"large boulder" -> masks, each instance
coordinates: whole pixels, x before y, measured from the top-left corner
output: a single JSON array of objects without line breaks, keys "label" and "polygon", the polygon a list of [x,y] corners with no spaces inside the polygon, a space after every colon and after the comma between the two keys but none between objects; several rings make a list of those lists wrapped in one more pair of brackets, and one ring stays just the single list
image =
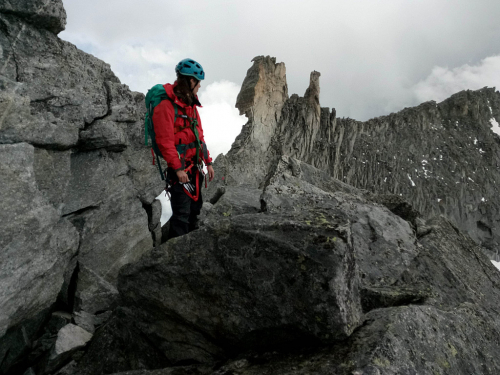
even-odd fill
[{"label": "large boulder", "polygon": [[22,0],[1,2],[0,13],[0,156],[2,174],[0,246],[4,250],[0,257],[0,373],[12,368],[14,372],[31,361],[29,352],[35,348],[44,326],[54,308],[65,308],[70,314],[74,309],[93,314],[112,309],[117,303],[116,281],[119,270],[126,263],[134,261],[154,245],[148,226],[148,208],[163,188],[144,142],[143,127],[144,95],[130,91],[126,85],[121,84],[108,65],[95,57],[58,38],[56,34],[64,28],[65,16],[61,1]]},{"label": "large boulder", "polygon": [[[207,364],[248,351],[263,352],[334,344],[347,339],[361,324],[363,312],[424,300],[430,295],[407,284],[394,289],[393,284],[400,279],[419,252],[415,236],[409,223],[382,206],[366,199],[361,191],[326,176],[312,167],[291,158],[282,158],[264,191],[249,187],[227,187],[208,213],[200,230],[169,241],[121,270],[119,285],[121,306],[108,326],[97,332],[88,352],[78,367],[79,373],[86,374],[137,369],[149,362],[148,368],[196,361]],[[109,354],[97,364],[96,359],[104,350]],[[148,337],[148,342],[138,341],[126,337]],[[132,352],[135,359],[123,362]],[[156,358],[148,362],[153,352]]]},{"label": "large boulder", "polygon": [[79,244],[78,232],[69,221],[63,218],[39,189],[36,183],[34,167],[35,148],[25,142],[13,145],[0,145],[0,170],[2,177],[0,181],[0,194],[2,205],[0,212],[0,220],[2,224],[0,228],[0,276],[0,337],[5,335],[8,328],[18,325],[50,307],[55,302],[64,281],[64,276],[71,259],[76,255]]},{"label": "large boulder", "polygon": [[420,252],[391,288],[396,293],[402,290],[404,285],[413,285],[428,295],[423,301],[403,301],[402,305],[375,309],[365,314],[363,324],[347,341],[319,350],[304,350],[298,355],[269,354],[264,356],[251,356],[231,362],[211,374],[216,375],[235,374],[240,375],[275,374],[300,375],[313,373],[321,375],[326,374],[352,375],[371,374],[494,374],[500,372],[500,365],[495,354],[500,348],[500,321],[496,310],[500,297],[499,286],[500,278],[498,272],[469,237],[462,234],[445,218],[437,218],[428,223],[433,229],[418,242]]},{"label": "large boulder", "polygon": [[66,25],[66,14],[62,0],[51,0],[43,2],[38,0],[4,0],[0,5],[0,13],[14,14],[26,21],[31,23],[37,27],[46,29],[56,34],[64,30]]},{"label": "large boulder", "polygon": [[496,181],[500,180],[498,168],[500,161],[500,137],[493,130],[500,120],[500,93],[493,88],[459,92],[440,103],[429,102],[388,115],[362,122],[347,118],[337,118],[336,109],[322,108],[319,99],[320,88],[318,71],[311,73],[309,86],[303,97],[294,94],[288,97],[286,86],[285,68],[283,63],[276,64],[275,58],[258,56],[253,61],[253,65],[248,71],[236,104],[242,114],[247,114],[248,121],[227,155],[218,157],[214,164],[218,176],[225,176],[208,192],[211,197],[220,186],[237,186],[241,184],[263,187],[275,161],[282,156],[291,157],[309,164],[350,185],[382,195],[400,195],[425,218],[443,214],[482,246],[491,259],[499,256],[500,238],[496,229],[499,220],[500,206]]}]

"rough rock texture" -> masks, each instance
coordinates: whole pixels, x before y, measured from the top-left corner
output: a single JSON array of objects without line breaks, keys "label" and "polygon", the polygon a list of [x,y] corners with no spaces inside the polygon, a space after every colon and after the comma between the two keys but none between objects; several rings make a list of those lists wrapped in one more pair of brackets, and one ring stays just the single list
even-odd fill
[{"label": "rough rock texture", "polygon": [[231,161],[229,169],[225,175],[225,182],[231,184],[245,184],[257,187],[263,180],[267,171],[267,167],[270,163],[270,158],[268,154],[271,139],[276,130],[276,126],[280,118],[282,106],[288,98],[288,90],[286,82],[286,70],[283,63],[277,63],[275,58],[259,56],[252,60],[254,64],[248,71],[237,99],[236,106],[242,114],[247,115],[248,121],[243,127],[242,131],[233,144],[231,150],[227,156]]},{"label": "rough rock texture", "polygon": [[37,27],[46,29],[56,34],[57,34],[65,29],[66,21],[66,13],[61,0],[46,0],[42,1],[38,0],[3,0],[0,6],[0,12],[15,15],[32,24]]},{"label": "rough rock texture", "polygon": [[[51,204],[37,185],[34,171],[35,157],[35,147],[26,143],[20,143],[11,145],[0,144],[0,198],[3,208],[0,212],[0,245],[1,251],[0,258],[0,337],[5,335],[8,328],[15,326],[49,308],[54,303],[63,283],[66,268],[77,252],[79,243],[78,231],[68,221],[61,218],[60,212]],[[8,349],[0,348],[0,359]]]},{"label": "rough rock texture", "polygon": [[476,91],[463,91],[438,104],[431,102],[387,116],[360,123],[349,120],[337,120],[335,142],[337,149],[334,154],[338,163],[330,164],[330,170],[333,176],[355,186],[404,196],[415,209],[427,217],[442,214],[455,222],[458,227],[466,232],[479,244],[488,250],[491,257],[500,249],[500,238],[496,229],[500,218],[497,183],[500,179],[500,137],[492,131],[492,124],[500,119],[500,94],[493,89],[486,88]]},{"label": "rough rock texture", "polygon": [[[297,159],[282,157],[267,181],[260,199],[264,212],[251,211],[247,202],[257,198],[259,189],[245,188],[239,191],[242,204],[236,209],[238,200],[223,194],[208,212],[202,229],[167,243],[143,256],[140,261],[122,269],[119,282],[122,304],[111,321],[97,332],[86,354],[76,367],[76,374],[99,374],[141,369],[140,374],[155,374],[174,370],[173,365],[194,361],[206,364],[189,370],[178,368],[179,374],[199,373],[216,375],[255,374],[467,374],[471,373],[496,374],[500,369],[496,354],[500,346],[500,321],[498,312],[500,275],[478,246],[445,218],[440,217],[426,222],[420,218],[414,222],[429,229],[419,238],[410,223],[376,201],[393,203],[398,200],[356,189]],[[228,186],[227,194],[235,194],[236,188]],[[218,366],[216,362],[236,358]]]},{"label": "rough rock texture", "polygon": [[[127,371],[137,374],[428,374],[499,374],[500,324],[500,276],[477,244],[496,252],[498,137],[490,131],[500,115],[500,95],[491,89],[459,93],[440,104],[431,103],[363,123],[340,118],[319,104],[319,73],[313,71],[305,97],[288,96],[284,65],[269,57],[257,57],[244,82],[236,105],[249,119],[228,155],[216,159],[216,173],[226,178],[210,186],[201,229],[161,245],[157,196],[162,189],[143,143],[141,114],[144,97],[121,84],[105,63],[58,39],[55,34],[64,26],[64,14],[59,1],[4,2],[0,7],[0,146],[1,198],[0,259],[0,373],[106,374]],[[57,351],[57,333],[72,320],[95,334],[86,348]]]},{"label": "rough rock texture", "polygon": [[123,265],[136,260],[153,245],[146,210],[163,188],[145,147],[142,120],[144,96],[130,91],[110,70],[109,65],[61,40],[55,35],[65,27],[65,14],[61,0],[23,0],[19,1],[3,1],[0,7],[0,165],[1,172],[0,255],[0,372],[4,372],[23,360],[34,344],[55,305],[68,311],[86,309],[90,314],[100,313],[113,307],[116,301],[116,281],[119,270]]},{"label": "rough rock texture", "polygon": [[[209,364],[248,350],[260,351],[286,347],[290,348],[331,343],[346,339],[359,326],[364,304],[368,309],[402,304],[409,300],[423,300],[428,294],[417,292],[408,287],[403,291],[385,290],[396,281],[418,253],[414,235],[408,223],[385,208],[353,194],[363,192],[326,176],[312,167],[296,160],[284,159],[276,169],[264,192],[254,188],[228,189],[208,212],[203,228],[179,239],[169,241],[137,262],[122,269],[119,288],[123,305],[109,324],[97,332],[88,352],[78,367],[81,374],[99,373],[196,361]],[[263,201],[265,212],[256,212],[259,200]],[[133,340],[129,337],[147,337],[149,341]],[[105,360],[96,361],[105,350],[107,354]]]},{"label": "rough rock texture", "polygon": [[[247,184],[263,187],[263,176],[247,169],[238,169],[241,164],[258,165],[268,173],[280,155],[293,157],[326,171],[332,176],[348,184],[380,194],[393,194],[403,196],[415,210],[428,218],[437,215],[444,215],[469,234],[493,258],[500,251],[500,236],[496,229],[500,220],[500,205],[496,180],[500,182],[500,136],[491,130],[500,120],[500,94],[493,88],[459,92],[441,103],[428,102],[414,108],[407,108],[397,113],[363,122],[336,117],[336,111],[321,107],[319,100],[319,72],[311,72],[310,85],[303,98],[295,94],[288,98],[283,95],[271,101],[271,93],[280,92],[286,85],[286,79],[276,81],[273,75],[275,59],[258,57],[247,74],[237,104],[241,113],[247,114],[248,122],[227,156],[219,157],[215,164],[218,173],[226,177],[209,192],[214,195],[217,186]],[[275,113],[274,119],[268,121],[268,128],[261,127],[253,113]],[[249,97],[253,93],[254,106],[245,105],[252,101],[240,99]],[[257,81],[255,72],[263,72]],[[245,159],[238,159],[236,155],[245,155]],[[279,70],[286,70],[282,62]],[[259,141],[261,135],[267,142]],[[253,129],[252,137],[248,129]]]},{"label": "rough rock texture", "polygon": [[54,349],[54,356],[57,356],[72,350],[76,349],[85,345],[91,338],[92,334],[86,331],[78,326],[72,324],[68,324],[59,331],[58,334]]},{"label": "rough rock texture", "polygon": [[[224,366],[213,374],[221,375],[238,374],[414,374],[496,374],[500,368],[495,352],[500,346],[498,335],[500,328],[498,317],[499,279],[498,273],[473,241],[459,232],[445,218],[439,218],[429,223],[434,230],[419,242],[420,252],[392,289],[397,290],[407,283],[417,285],[420,290],[428,290],[429,295],[423,305],[398,306],[372,310],[366,314],[364,324],[345,342],[313,353],[306,351],[293,356],[275,354],[237,361]],[[483,293],[488,289],[488,297]]]}]

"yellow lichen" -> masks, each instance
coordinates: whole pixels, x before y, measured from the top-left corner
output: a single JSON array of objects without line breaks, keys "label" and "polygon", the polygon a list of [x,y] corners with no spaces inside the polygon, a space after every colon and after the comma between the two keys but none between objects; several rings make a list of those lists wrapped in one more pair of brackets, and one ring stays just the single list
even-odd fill
[{"label": "yellow lichen", "polygon": [[390,366],[390,362],[387,358],[381,357],[379,358],[375,358],[374,357],[373,362],[376,366],[383,367],[388,367]]}]

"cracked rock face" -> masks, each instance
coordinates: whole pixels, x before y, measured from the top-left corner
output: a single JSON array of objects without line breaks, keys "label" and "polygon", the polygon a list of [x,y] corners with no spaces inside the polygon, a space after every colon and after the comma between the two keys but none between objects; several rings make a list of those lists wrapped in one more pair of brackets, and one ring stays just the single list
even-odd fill
[{"label": "cracked rock face", "polygon": [[[159,232],[154,198],[163,190],[143,142],[143,95],[129,91],[103,62],[56,38],[65,21],[61,1],[23,1],[0,4],[0,175],[0,220],[0,290],[0,373],[102,374],[136,370],[135,374],[417,374],[432,373],[455,374],[498,374],[500,276],[477,244],[496,251],[498,137],[491,134],[491,125],[499,121],[500,95],[491,89],[459,93],[439,104],[431,102],[364,123],[336,117],[336,112],[319,106],[319,72],[313,72],[304,97],[288,96],[284,64],[269,57],[254,58],[236,105],[249,119],[227,155],[216,159],[217,174],[226,178],[210,186],[201,229],[154,248],[150,230]],[[91,335],[44,367],[43,360],[57,346],[54,334],[72,319],[67,313],[53,314],[55,305],[75,312],[74,321],[96,331],[87,348],[82,348]],[[82,334],[82,329],[70,324],[73,333]],[[428,219],[437,212],[447,216]]]},{"label": "cracked rock face", "polygon": [[139,258],[152,244],[145,207],[151,204],[162,188],[157,172],[151,164],[147,148],[143,146],[143,94],[131,92],[126,85],[122,85],[107,64],[55,36],[65,26],[65,14],[61,1],[24,0],[2,2],[0,9],[0,166],[2,170],[1,190],[0,268],[0,373],[17,364],[25,348],[31,346],[40,326],[56,301],[65,304],[67,308],[90,309],[92,314],[110,309],[115,303],[117,273],[122,266]]},{"label": "cracked rock face", "polygon": [[[438,373],[446,374],[497,373],[500,369],[496,356],[500,326],[497,308],[500,298],[500,275],[477,245],[444,217],[418,222],[429,230],[419,237],[408,222],[378,202],[386,202],[393,210],[395,201],[354,188],[297,159],[282,157],[263,190],[247,187],[236,190],[230,185],[209,211],[202,229],[166,243],[150,252],[139,261],[122,269],[119,285],[121,305],[108,325],[97,332],[86,354],[76,368],[76,374],[110,373],[131,370],[144,374],[168,373],[174,369],[188,375],[195,370],[171,366],[192,361],[200,362],[195,373],[218,375],[283,374],[415,374]],[[259,194],[264,212],[256,212],[249,202],[258,200]]]},{"label": "cracked rock face", "polygon": [[46,0],[42,1],[36,0],[4,0],[0,5],[0,12],[8,14],[12,14],[32,24],[38,28],[46,29],[56,34],[57,34],[65,29],[66,21],[66,13],[61,0]]},{"label": "cracked rock face", "polygon": [[[248,118],[248,122],[226,156],[218,158],[214,167],[226,178],[217,185],[251,184],[262,187],[272,167],[280,156],[289,156],[309,164],[350,185],[379,194],[393,194],[403,196],[417,212],[428,218],[443,214],[472,237],[492,259],[500,251],[500,238],[497,228],[500,217],[497,183],[500,179],[500,136],[491,130],[500,120],[500,94],[492,88],[457,93],[441,103],[429,102],[388,115],[362,122],[347,118],[337,118],[336,111],[321,107],[319,100],[319,72],[311,72],[310,83],[304,97],[281,95],[277,101],[275,94],[282,92],[286,84],[286,77],[278,81],[275,75],[278,65],[281,72],[285,70],[284,63],[276,64],[273,58],[257,57],[244,82],[236,105]],[[250,169],[256,164],[265,171],[256,173]]]}]

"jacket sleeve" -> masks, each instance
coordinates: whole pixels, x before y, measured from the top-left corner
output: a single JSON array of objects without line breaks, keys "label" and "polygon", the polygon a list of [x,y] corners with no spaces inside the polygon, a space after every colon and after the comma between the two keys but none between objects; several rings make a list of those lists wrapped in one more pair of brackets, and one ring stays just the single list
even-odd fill
[{"label": "jacket sleeve", "polygon": [[173,104],[166,100],[164,100],[155,107],[153,115],[153,122],[156,142],[160,151],[168,166],[176,170],[181,168],[181,163],[175,146],[174,133],[174,113]]},{"label": "jacket sleeve", "polygon": [[[198,110],[197,112],[196,110],[199,127],[201,130],[201,137],[200,141],[201,141],[206,144],[204,138],[204,134],[203,130],[200,116]],[[208,159],[205,159],[205,155],[203,155],[203,160],[205,163],[206,164],[212,163],[212,159],[210,155],[210,153],[207,145],[207,151]]]}]

